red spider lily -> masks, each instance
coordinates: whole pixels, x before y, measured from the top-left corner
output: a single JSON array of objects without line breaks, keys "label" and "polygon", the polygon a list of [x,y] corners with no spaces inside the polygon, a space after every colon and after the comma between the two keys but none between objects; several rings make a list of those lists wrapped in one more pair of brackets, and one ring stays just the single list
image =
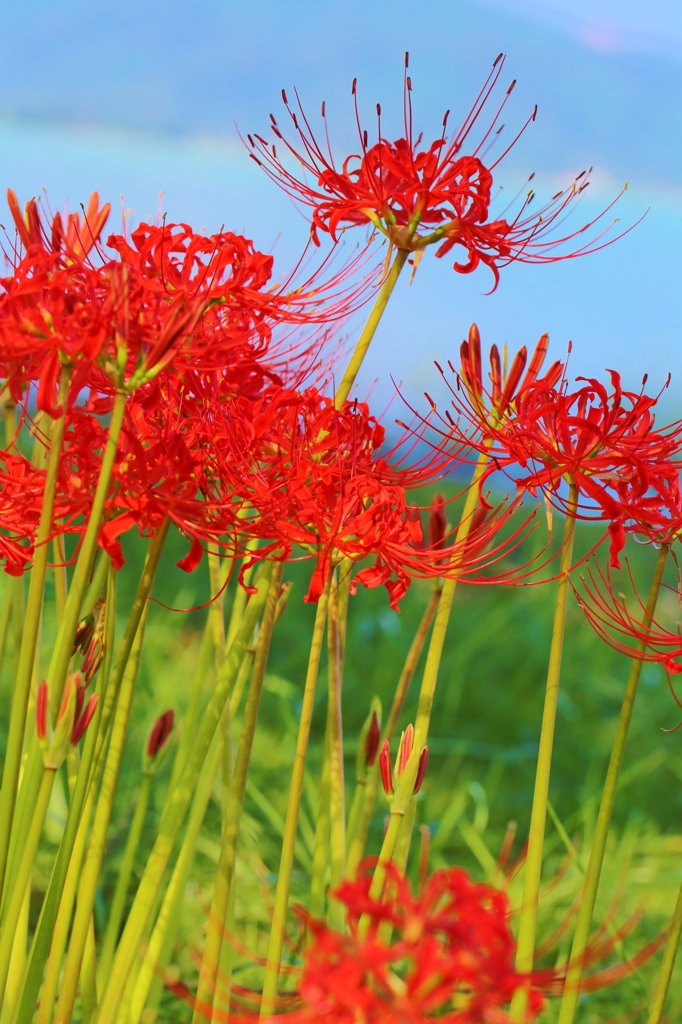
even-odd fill
[{"label": "red spider lily", "polygon": [[288,559],[295,545],[317,560],[306,600],[316,601],[322,591],[331,566],[346,558],[356,563],[372,555],[375,563],[359,570],[350,587],[384,585],[395,608],[415,576],[432,577],[457,573],[459,578],[476,578],[477,572],[517,544],[528,522],[489,554],[485,549],[518,506],[501,505],[466,542],[423,548],[421,528],[406,500],[406,488],[429,484],[440,475],[440,457],[426,458],[409,467],[396,450],[381,454],[385,431],[363,403],[348,403],[340,410],[314,387],[301,392],[285,388],[271,388],[254,404],[235,399],[235,411],[225,405],[223,420],[214,419],[213,447],[220,461],[218,473],[244,507],[242,528],[270,542],[266,550]]},{"label": "red spider lily", "polygon": [[625,593],[615,593],[609,569],[603,570],[595,558],[587,565],[587,576],[580,575],[581,588],[571,581],[577,601],[587,620],[598,635],[615,649],[629,657],[648,662],[660,664],[669,675],[682,673],[682,635],[678,626],[677,630],[669,629],[654,618],[649,628],[643,625],[647,606],[638,593],[628,565],[628,573],[634,597],[634,612],[628,609]]},{"label": "red spider lily", "polygon": [[59,211],[52,217],[49,233],[43,222],[39,203],[33,198],[25,204],[23,215],[18,199],[12,189],[7,189],[7,202],[20,240],[26,252],[32,247],[37,247],[45,251],[62,252],[70,259],[81,260],[86,257],[97,244],[110,212],[110,203],[105,203],[100,209],[98,192],[93,192],[89,198],[88,205],[83,211],[83,221],[76,212],[67,215],[65,228]]},{"label": "red spider lily", "polygon": [[512,475],[518,492],[542,493],[554,504],[566,511],[566,503],[558,490],[565,479],[575,483],[582,501],[570,514],[609,522],[612,566],[617,567],[627,530],[661,541],[676,531],[682,507],[678,472],[674,461],[680,449],[680,424],[656,430],[653,410],[658,397],[623,390],[618,372],[610,371],[611,391],[596,379],[577,378],[585,384],[570,392],[560,363],[554,363],[543,378],[537,377],[546,348],[546,335],[540,340],[524,379],[520,380],[525,364],[525,349],[514,360],[504,381],[496,348],[491,351],[491,391],[483,389],[478,335],[476,331],[462,347],[462,368],[450,390],[458,420],[448,412],[440,420],[441,437],[454,439],[458,450],[466,438],[475,449],[489,453],[490,464],[481,482],[500,469]]},{"label": "red spider lily", "polygon": [[[498,123],[514,84],[510,86],[476,144],[469,140],[499,79],[505,61],[501,54],[496,60],[487,79],[458,131],[449,140],[446,135],[449,111],[444,115],[442,134],[424,149],[421,135],[413,136],[411,87],[406,54],[404,89],[404,136],[392,143],[382,136],[381,109],[377,104],[378,142],[368,147],[368,133],[361,128],[354,80],[353,91],[361,152],[347,156],[339,167],[331,154],[324,103],[322,109],[326,145],[320,146],[297,96],[298,111],[292,110],[283,91],[285,107],[301,143],[300,149],[286,139],[272,114],[272,132],[315,183],[302,180],[289,171],[278,156],[276,147],[259,136],[247,136],[252,158],[293,198],[312,209],[311,236],[318,245],[318,231],[328,232],[336,242],[339,225],[373,224],[398,247],[419,252],[428,244],[442,242],[437,255],[442,256],[458,245],[466,250],[466,262],[453,264],[458,273],[470,273],[482,262],[492,270],[497,287],[499,267],[516,260],[533,263],[548,262],[593,251],[600,247],[598,237],[567,253],[558,251],[606,214],[564,237],[552,235],[568,206],[587,186],[583,171],[569,188],[556,194],[534,217],[526,212],[535,194],[529,190],[519,211],[511,221],[504,219],[506,208],[497,219],[490,219],[493,171],[535,117],[535,110],[517,135],[490,166],[483,162],[491,146],[498,140],[503,127]],[[415,230],[420,226],[434,228],[430,234],[420,235]]]},{"label": "red spider lily", "polygon": [[[389,865],[389,884],[384,900],[369,897],[371,875],[364,871],[355,882],[345,882],[333,895],[347,907],[349,935],[332,931],[321,921],[309,920],[313,940],[306,951],[299,989],[304,1005],[318,1020],[352,1024],[359,1016],[369,1024],[398,1020],[416,1024],[436,1019],[455,1024],[477,1024],[508,1019],[504,1010],[515,990],[526,982],[513,968],[514,939],[508,925],[509,907],[505,894],[486,885],[474,883],[462,868],[436,870],[416,897],[406,879],[393,865]],[[528,1021],[533,1020],[544,1003],[536,989],[531,990]],[[359,920],[366,914],[371,922],[366,938],[360,937]],[[381,924],[390,924],[393,937],[386,942]]]},{"label": "red spider lily", "polygon": [[21,576],[31,560],[35,535],[39,522],[45,474],[37,470],[20,454],[0,451],[0,560],[6,573],[13,576]]}]

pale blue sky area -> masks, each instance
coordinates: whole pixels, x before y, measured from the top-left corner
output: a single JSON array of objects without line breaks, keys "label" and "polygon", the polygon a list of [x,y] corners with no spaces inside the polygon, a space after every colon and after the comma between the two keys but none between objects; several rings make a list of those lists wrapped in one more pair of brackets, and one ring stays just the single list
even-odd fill
[{"label": "pale blue sky area", "polygon": [[537,101],[539,118],[500,168],[497,181],[511,187],[534,169],[539,193],[549,195],[586,165],[595,165],[594,193],[576,215],[576,227],[628,182],[630,187],[617,211],[626,226],[651,207],[643,223],[617,245],[591,257],[543,267],[511,266],[492,298],[481,295],[491,284],[485,269],[466,279],[454,274],[447,261],[424,260],[413,285],[402,283],[371,353],[362,388],[378,375],[380,397],[389,395],[391,373],[414,395],[433,385],[432,360],[452,357],[472,318],[478,320],[485,342],[532,343],[546,329],[558,355],[574,340],[573,372],[598,374],[606,365],[621,369],[631,385],[646,371],[659,381],[672,369],[675,397],[682,397],[679,243],[682,232],[682,5],[672,0],[574,0],[424,0],[418,5],[401,0],[346,0],[231,3],[197,0],[192,4],[151,0],[64,0],[60,3],[10,0],[3,10],[4,50],[0,71],[0,151],[3,187],[11,184],[22,200],[46,187],[52,206],[83,201],[94,187],[116,205],[121,192],[140,219],[156,213],[160,189],[168,216],[213,231],[222,225],[245,232],[263,249],[274,247],[282,272],[303,246],[308,229],[284,196],[247,157],[234,129],[266,131],[269,111],[280,113],[280,89],[298,87],[306,107],[315,115],[325,98],[337,153],[356,148],[349,84],[356,75],[371,134],[375,101],[381,101],[389,133],[401,113],[403,50],[410,49],[416,119],[428,136],[435,133],[448,106],[455,122],[465,115],[497,52],[508,53],[505,77],[519,79],[507,123],[520,124]]}]

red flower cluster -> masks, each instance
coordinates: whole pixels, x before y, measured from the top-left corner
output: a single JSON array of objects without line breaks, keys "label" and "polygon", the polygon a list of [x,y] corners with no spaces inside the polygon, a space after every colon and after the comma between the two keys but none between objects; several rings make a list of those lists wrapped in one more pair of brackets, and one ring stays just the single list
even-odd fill
[{"label": "red flower cluster", "polygon": [[682,500],[677,463],[680,447],[680,424],[656,430],[654,413],[657,397],[623,390],[618,372],[609,370],[611,389],[595,379],[577,378],[583,385],[570,391],[562,363],[555,362],[543,377],[537,377],[546,345],[546,336],[539,342],[525,378],[521,381],[526,356],[515,358],[503,382],[497,348],[491,350],[490,391],[482,383],[479,333],[474,329],[461,348],[461,369],[450,388],[457,420],[448,412],[440,419],[444,448],[452,438],[458,447],[467,442],[476,450],[488,453],[490,462],[480,484],[500,469],[510,474],[519,493],[542,494],[564,511],[568,505],[560,490],[563,482],[575,483],[579,497],[578,508],[567,510],[580,518],[608,521],[611,541],[611,565],[619,567],[618,555],[625,543],[626,532],[635,532],[647,539],[659,541],[674,537],[682,524]]},{"label": "red flower cluster", "polygon": [[[598,237],[562,254],[561,247],[573,241],[607,212],[578,230],[557,238],[553,233],[570,203],[588,185],[583,172],[567,190],[559,192],[532,217],[526,213],[534,195],[531,189],[513,220],[491,216],[492,173],[536,115],[535,110],[515,138],[490,166],[483,161],[504,128],[499,119],[515,84],[511,84],[476,144],[467,152],[467,145],[502,72],[504,57],[500,55],[459,130],[449,139],[446,134],[450,111],[444,115],[442,134],[423,149],[422,136],[413,134],[412,89],[406,54],[404,88],[404,135],[392,143],[382,136],[381,107],[377,105],[378,141],[369,147],[367,132],[360,127],[355,80],[352,88],[361,152],[347,156],[339,167],[331,154],[324,103],[322,109],[326,147],[318,143],[297,94],[298,112],[292,110],[283,90],[284,105],[300,141],[300,149],[288,141],[271,114],[272,132],[313,181],[302,180],[292,173],[277,155],[277,148],[258,135],[247,136],[252,158],[293,198],[312,209],[311,236],[319,244],[318,231],[328,232],[336,242],[340,225],[372,224],[400,248],[418,251],[430,244],[441,242],[437,255],[442,257],[458,245],[466,251],[466,262],[453,264],[458,273],[470,273],[482,262],[492,270],[497,285],[500,267],[516,260],[533,263],[547,262],[592,251],[600,246]],[[430,234],[417,235],[418,226],[434,229]]]},{"label": "red flower cluster", "polygon": [[[436,870],[416,897],[406,879],[394,866],[389,867],[387,897],[376,900],[369,897],[371,873],[363,873],[356,882],[345,882],[334,895],[348,910],[348,934],[334,932],[324,922],[311,920],[312,941],[306,951],[299,990],[304,1006],[316,1021],[353,1024],[359,1017],[368,1024],[386,1024],[397,1021],[407,1024],[422,1024],[435,1019],[452,1024],[489,1024],[508,1020],[505,1010],[515,990],[527,982],[513,968],[515,943],[508,923],[510,911],[505,894],[485,884],[475,884],[462,868]],[[541,993],[531,990],[528,1021],[533,1020],[543,1005]],[[359,926],[361,917],[369,921],[369,930],[363,939]],[[386,938],[387,926],[392,938]]]}]

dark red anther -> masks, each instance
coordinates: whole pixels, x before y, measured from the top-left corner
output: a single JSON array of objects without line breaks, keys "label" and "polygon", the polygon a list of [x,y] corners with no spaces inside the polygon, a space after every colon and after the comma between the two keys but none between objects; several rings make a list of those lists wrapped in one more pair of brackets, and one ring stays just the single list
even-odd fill
[{"label": "dark red anther", "polygon": [[371,767],[375,762],[379,747],[381,732],[378,717],[376,711],[373,711],[372,718],[365,742],[365,750],[366,766]]},{"label": "dark red anther", "polygon": [[444,511],[445,503],[444,495],[438,493],[434,497],[429,514],[428,525],[428,544],[429,548],[437,550],[442,548],[447,528],[447,519]]},{"label": "dark red anther", "polygon": [[420,755],[414,789],[415,796],[420,790],[423,783],[427,768],[428,762],[428,746],[424,746]]}]

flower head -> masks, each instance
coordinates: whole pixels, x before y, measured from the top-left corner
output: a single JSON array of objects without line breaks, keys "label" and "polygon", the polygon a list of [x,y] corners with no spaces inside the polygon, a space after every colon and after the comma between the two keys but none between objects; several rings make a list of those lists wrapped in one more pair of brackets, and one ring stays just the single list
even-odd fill
[{"label": "flower head", "polygon": [[[389,883],[384,900],[369,897],[370,873],[361,874],[357,881],[344,883],[333,895],[347,907],[348,934],[337,933],[320,921],[309,921],[313,939],[306,950],[299,990],[305,1007],[317,1021],[352,1024],[359,1017],[367,1024],[385,1024],[390,1020],[421,1024],[436,1019],[453,1024],[482,1024],[508,1021],[505,1010],[516,988],[525,981],[513,968],[515,942],[508,924],[510,910],[505,894],[487,885],[474,883],[463,868],[446,868],[433,873],[418,896],[413,894],[408,881],[396,868],[389,864]],[[535,989],[531,991],[528,1021],[534,1020],[544,999]],[[360,917],[367,915],[370,925],[365,938],[359,927]],[[391,925],[392,937],[386,940],[381,924]]]},{"label": "flower head", "polygon": [[441,243],[437,255],[442,257],[457,246],[465,251],[465,261],[453,264],[458,273],[470,273],[482,262],[491,269],[497,285],[500,267],[517,259],[523,262],[546,262],[594,250],[598,239],[563,253],[562,249],[596,221],[559,238],[554,232],[566,209],[588,184],[584,172],[565,190],[559,192],[532,217],[527,210],[535,195],[529,189],[518,212],[508,221],[506,207],[496,217],[492,210],[493,171],[536,115],[536,108],[518,134],[495,160],[486,162],[490,148],[498,141],[502,131],[501,114],[516,83],[512,82],[478,136],[473,135],[497,84],[505,61],[500,54],[473,105],[455,134],[448,135],[449,110],[444,115],[441,134],[430,144],[424,144],[422,134],[414,135],[412,109],[412,87],[406,54],[403,105],[404,135],[392,143],[383,136],[381,107],[377,104],[378,140],[372,145],[360,122],[355,80],[352,89],[361,150],[337,164],[331,152],[324,103],[321,107],[326,145],[319,144],[296,93],[297,109],[292,109],[283,90],[284,105],[298,138],[298,146],[289,141],[271,114],[272,131],[287,153],[300,164],[306,177],[298,178],[277,154],[277,144],[270,144],[259,135],[247,136],[251,156],[292,198],[312,209],[311,234],[317,245],[320,231],[329,233],[336,242],[340,226],[372,224],[399,248],[420,252],[426,245]]}]

